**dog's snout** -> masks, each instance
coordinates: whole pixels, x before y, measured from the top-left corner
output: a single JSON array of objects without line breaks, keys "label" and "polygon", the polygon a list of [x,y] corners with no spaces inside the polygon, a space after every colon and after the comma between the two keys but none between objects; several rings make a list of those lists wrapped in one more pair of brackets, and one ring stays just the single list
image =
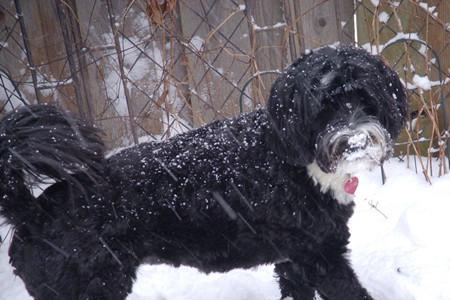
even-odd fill
[{"label": "dog's snout", "polygon": [[363,133],[358,133],[349,138],[347,143],[348,145],[348,149],[353,152],[354,151],[358,150],[362,150],[366,149],[369,143],[369,139],[367,134]]},{"label": "dog's snout", "polygon": [[336,156],[340,156],[346,153],[352,153],[358,151],[362,151],[366,149],[369,145],[373,144],[372,138],[363,133],[359,133],[347,136],[343,136],[337,140],[333,151]]}]

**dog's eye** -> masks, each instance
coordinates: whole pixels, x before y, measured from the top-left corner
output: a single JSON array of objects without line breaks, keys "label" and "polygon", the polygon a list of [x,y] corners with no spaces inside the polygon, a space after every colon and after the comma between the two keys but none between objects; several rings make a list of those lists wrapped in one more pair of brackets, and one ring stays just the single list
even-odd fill
[{"label": "dog's eye", "polygon": [[381,144],[380,140],[378,138],[374,133],[370,132],[368,132],[371,143],[375,145],[380,144]]},{"label": "dog's eye", "polygon": [[341,139],[338,143],[335,148],[335,153],[339,155],[345,152],[345,151],[348,147],[348,141],[345,137],[345,139]]}]

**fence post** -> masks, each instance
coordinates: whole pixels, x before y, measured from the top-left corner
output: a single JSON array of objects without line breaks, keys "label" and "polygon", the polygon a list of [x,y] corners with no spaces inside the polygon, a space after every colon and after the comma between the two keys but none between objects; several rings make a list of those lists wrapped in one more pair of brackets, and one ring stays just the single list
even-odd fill
[{"label": "fence post", "polygon": [[34,63],[29,42],[27,31],[23,18],[23,13],[21,5],[19,0],[14,0],[15,7],[17,15],[18,20],[20,25],[23,41],[24,47],[26,54],[28,62],[28,67],[30,70],[33,83],[33,87],[35,91],[35,95],[36,97],[37,103],[41,103],[41,96],[38,87],[37,76],[36,71],[36,67]]},{"label": "fence post", "polygon": [[[183,119],[187,120],[191,126],[194,124],[193,119],[192,104],[191,93],[189,89],[189,76],[187,68],[188,63],[186,53],[184,47],[178,43],[174,43],[175,51],[174,56],[177,62],[174,67],[175,76],[180,85],[181,93],[183,97],[185,102],[183,107],[179,113]],[[182,38],[183,36],[182,19],[181,21],[182,16],[180,6],[179,0],[176,5],[175,15],[171,17],[174,24],[174,32],[175,38]]]},{"label": "fence post", "polygon": [[110,26],[113,34],[115,48],[117,55],[119,66],[120,75],[124,91],[125,98],[126,100],[129,117],[130,130],[132,134],[134,144],[138,144],[138,137],[137,133],[135,120],[135,116],[132,103],[131,104],[131,99],[128,88],[128,79],[125,73],[124,68],[123,53],[120,44],[116,23],[115,16],[112,5],[111,0],[106,0],[108,11],[108,17],[110,22]]},{"label": "fence post", "polygon": [[[265,71],[272,70],[281,70],[290,62],[285,50],[288,43],[287,34],[287,26],[283,11],[283,0],[274,1],[270,0],[246,0],[246,12],[251,51],[251,62],[253,74],[258,74]],[[255,104],[259,104],[264,103],[269,93],[271,85],[277,75],[271,75],[267,76],[257,76],[252,83],[252,94]]]},{"label": "fence post", "polygon": [[[82,53],[82,40],[79,26],[76,14],[77,10],[76,5],[73,0],[65,1],[65,5],[61,5],[61,0],[55,0],[56,12],[60,23],[63,40],[67,56],[70,72],[74,87],[76,100],[80,116],[91,123],[93,123],[93,116],[91,100],[88,83],[89,81],[89,75],[87,71],[87,64],[83,54]],[[68,4],[70,8],[66,7]]]}]

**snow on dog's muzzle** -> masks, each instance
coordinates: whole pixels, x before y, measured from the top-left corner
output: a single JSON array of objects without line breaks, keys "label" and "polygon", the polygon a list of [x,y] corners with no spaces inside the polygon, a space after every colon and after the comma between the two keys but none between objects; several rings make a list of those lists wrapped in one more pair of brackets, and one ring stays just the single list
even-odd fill
[{"label": "snow on dog's muzzle", "polygon": [[316,145],[316,160],[321,169],[325,172],[336,172],[339,164],[346,164],[345,168],[350,168],[348,173],[352,174],[356,171],[360,171],[368,168],[363,168],[362,164],[373,166],[379,165],[391,155],[391,140],[389,134],[378,121],[368,118],[358,124],[339,126],[334,126],[332,130],[326,129],[324,134],[319,135]]},{"label": "snow on dog's muzzle", "polygon": [[380,123],[372,118],[366,118],[362,121],[357,123],[348,124],[343,124],[339,126],[334,125],[326,129],[323,134],[319,135],[316,144],[316,154],[315,161],[308,168],[309,175],[321,186],[321,191],[324,192],[330,191],[338,202],[343,205],[353,202],[354,196],[358,187],[359,179],[355,174],[368,170],[370,170],[379,165],[391,155],[391,140],[388,133]]}]

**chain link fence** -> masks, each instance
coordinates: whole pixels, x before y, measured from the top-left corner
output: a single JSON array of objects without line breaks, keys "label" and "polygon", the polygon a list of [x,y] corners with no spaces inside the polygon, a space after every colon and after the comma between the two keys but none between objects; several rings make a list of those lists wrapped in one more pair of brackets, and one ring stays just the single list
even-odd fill
[{"label": "chain link fence", "polygon": [[280,71],[303,52],[326,44],[355,43],[373,53],[381,54],[400,74],[410,95],[411,115],[408,126],[397,143],[396,154],[401,159],[406,159],[429,178],[436,163],[441,174],[447,171],[446,158],[449,140],[450,7],[446,1],[310,0],[99,0],[68,0],[10,1],[0,0],[0,115],[20,105],[35,103],[53,103],[78,114],[105,130],[107,143],[111,149],[151,139],[164,139],[214,120],[230,117],[264,105],[271,83]]}]

